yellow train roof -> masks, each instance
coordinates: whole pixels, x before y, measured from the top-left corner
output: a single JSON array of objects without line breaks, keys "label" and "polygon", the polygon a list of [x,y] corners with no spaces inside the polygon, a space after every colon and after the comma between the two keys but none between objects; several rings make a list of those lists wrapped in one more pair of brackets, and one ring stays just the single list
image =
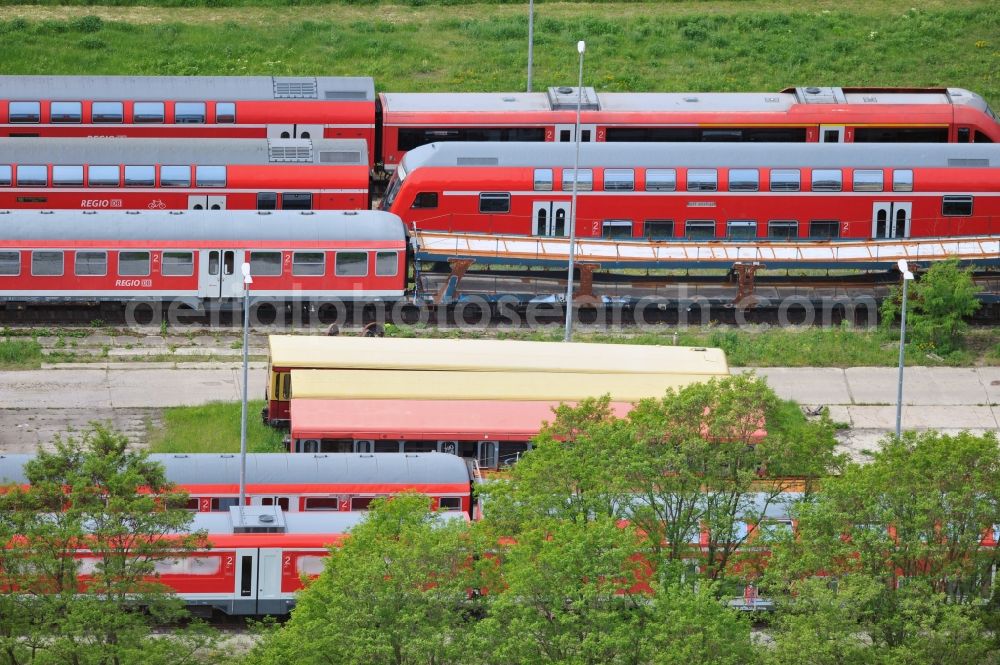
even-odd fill
[{"label": "yellow train roof", "polygon": [[269,338],[271,366],[281,368],[482,371],[596,373],[702,375],[726,376],[730,371],[722,349],[712,348],[611,344],[538,342],[502,340],[457,339],[379,338],[273,335]]},{"label": "yellow train roof", "polygon": [[718,375],[711,374],[646,373],[642,374],[561,372],[555,373],[533,372],[492,372],[385,370],[291,370],[291,394],[293,399],[355,399],[490,400],[546,401],[573,401],[609,394],[612,400],[632,402],[649,397],[662,397],[668,388],[680,388],[699,381],[706,381]]}]

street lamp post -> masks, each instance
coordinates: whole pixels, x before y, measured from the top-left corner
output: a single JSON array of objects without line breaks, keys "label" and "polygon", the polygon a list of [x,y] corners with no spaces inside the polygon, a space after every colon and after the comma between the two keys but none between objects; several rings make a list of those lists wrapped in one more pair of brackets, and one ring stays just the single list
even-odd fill
[{"label": "street lamp post", "polygon": [[574,268],[576,215],[581,138],[580,134],[583,81],[583,68],[585,48],[585,42],[581,39],[577,45],[579,57],[578,100],[576,114],[575,141],[576,145],[574,167],[574,173],[569,222],[570,226],[566,302],[564,342],[572,342]]},{"label": "street lamp post", "polygon": [[907,290],[908,282],[914,279],[914,275],[908,268],[908,264],[906,260],[900,259],[897,264],[903,280],[899,354],[895,434],[897,439],[901,437],[901,422],[903,391],[905,337],[906,331],[907,299]]},{"label": "street lamp post", "polygon": [[249,298],[250,286],[253,282],[250,272],[250,263],[243,262],[241,268],[243,279],[244,292],[243,307],[243,346],[242,387],[241,429],[240,442],[240,471],[239,494],[239,505],[241,509],[245,505],[246,483],[247,428],[248,392],[248,339],[250,302]]},{"label": "street lamp post", "polygon": [[534,9],[533,11],[534,0],[529,0],[528,35],[528,54],[527,77],[527,93],[532,92],[533,84],[533,27]]}]

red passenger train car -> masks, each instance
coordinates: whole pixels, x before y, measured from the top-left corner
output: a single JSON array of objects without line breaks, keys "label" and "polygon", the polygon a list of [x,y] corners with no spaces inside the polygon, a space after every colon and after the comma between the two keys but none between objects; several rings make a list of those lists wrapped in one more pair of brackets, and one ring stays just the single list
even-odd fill
[{"label": "red passenger train car", "polygon": [[[1000,234],[1000,145],[894,145],[891,151],[879,145],[774,145],[765,150],[750,144],[704,144],[600,143],[581,145],[576,232],[578,236],[664,240],[804,241],[872,238],[949,237]],[[573,144],[435,143],[408,152],[390,183],[381,207],[399,215],[410,229],[545,236],[568,236],[575,151]]]},{"label": "red passenger train car", "polygon": [[118,139],[35,139],[0,139],[0,209],[81,209],[310,210],[314,209],[349,210],[370,208],[367,144],[362,140],[288,139]]},{"label": "red passenger train car", "polygon": [[23,137],[244,138],[363,139],[369,147],[370,166],[374,165],[376,103],[373,80],[369,77],[166,76],[11,76],[0,76],[0,136]]},{"label": "red passenger train car", "polygon": [[249,263],[253,280],[251,302],[323,303],[333,301],[391,301],[403,298],[407,285],[407,246],[405,230],[397,216],[376,211],[263,212],[259,211],[174,211],[152,212],[110,211],[0,211],[0,302],[179,302],[208,309],[243,296],[242,262]]}]

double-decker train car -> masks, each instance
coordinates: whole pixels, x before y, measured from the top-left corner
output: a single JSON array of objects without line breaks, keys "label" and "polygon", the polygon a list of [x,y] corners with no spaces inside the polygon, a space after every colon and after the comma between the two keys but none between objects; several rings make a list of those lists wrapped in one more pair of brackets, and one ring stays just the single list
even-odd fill
[{"label": "double-decker train car", "polygon": [[947,237],[1000,234],[1000,145],[894,145],[891,151],[879,145],[776,145],[765,150],[750,144],[707,144],[595,143],[581,146],[579,176],[574,178],[575,147],[570,144],[435,143],[408,152],[390,183],[381,208],[397,213],[410,228],[456,232],[550,236],[568,236],[574,180],[578,191],[576,234],[582,237],[641,238],[660,240],[779,240],[786,241]]},{"label": "double-decker train car", "polygon": [[7,303],[130,301],[175,301],[207,309],[244,295],[241,264],[248,262],[253,279],[251,302],[307,303],[361,300],[367,302],[391,301],[403,298],[407,285],[407,247],[405,230],[396,216],[376,211],[265,212],[263,211],[200,211],[0,211],[0,300]]},{"label": "double-decker train car", "polygon": [[0,76],[0,136],[31,137],[246,138],[361,139],[369,146],[370,165],[374,164],[376,102],[373,81],[370,77],[163,76],[10,76]]},{"label": "double-decker train car", "polygon": [[316,209],[349,210],[370,208],[368,154],[364,140],[288,139],[138,139],[126,140],[97,138],[34,140],[0,138],[0,209],[82,209],[309,210]]},{"label": "double-decker train car", "polygon": [[[415,492],[427,495],[434,510],[471,513],[472,507],[470,477],[466,463],[453,455],[417,454],[408,454],[333,454],[289,455],[282,453],[248,454],[246,460],[246,506],[277,506],[285,512],[350,511],[366,510],[372,500],[405,492]],[[240,457],[233,454],[152,454],[149,461],[162,465],[166,479],[188,494],[188,509],[197,512],[225,512],[239,504]],[[34,457],[26,454],[0,455],[0,487],[7,484],[22,485],[27,483],[23,466]]]}]

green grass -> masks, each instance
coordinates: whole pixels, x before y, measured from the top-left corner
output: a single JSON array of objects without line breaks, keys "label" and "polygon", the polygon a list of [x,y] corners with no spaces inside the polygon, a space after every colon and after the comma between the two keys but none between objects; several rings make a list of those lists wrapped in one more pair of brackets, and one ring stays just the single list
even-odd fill
[{"label": "green grass", "polygon": [[[240,448],[240,420],[241,404],[237,402],[216,402],[200,406],[168,408],[164,411],[162,427],[149,432],[149,451],[156,453],[222,453],[231,452],[238,453]],[[260,412],[264,404],[262,400],[249,401],[248,410],[247,445],[250,452],[281,452],[285,450],[282,443],[285,432],[265,426],[261,421]]]},{"label": "green grass", "polygon": [[9,369],[18,368],[38,368],[44,357],[41,346],[36,340],[20,339],[8,339],[0,341],[0,367]]},{"label": "green grass", "polygon": [[[729,3],[725,11],[704,12],[702,2],[691,1],[642,4],[575,3],[540,7],[535,27],[536,89],[576,82],[576,40],[587,39],[585,82],[601,90],[775,90],[791,85],[959,86],[976,90],[998,106],[1000,92],[1000,3],[962,1],[916,9],[897,3],[822,5],[799,4],[792,11],[754,9],[752,4]],[[69,14],[67,9],[22,10],[23,16],[0,22],[0,72],[24,74],[316,74],[373,76],[380,89],[402,91],[518,90],[523,88],[527,21],[523,7],[465,4],[447,10],[386,5],[379,8],[327,7],[308,12],[313,20],[290,19],[280,10],[169,10],[158,8],[106,11],[106,17],[124,16],[122,21]],[[197,0],[214,6],[220,0]],[[32,20],[38,14],[56,17]]]}]

